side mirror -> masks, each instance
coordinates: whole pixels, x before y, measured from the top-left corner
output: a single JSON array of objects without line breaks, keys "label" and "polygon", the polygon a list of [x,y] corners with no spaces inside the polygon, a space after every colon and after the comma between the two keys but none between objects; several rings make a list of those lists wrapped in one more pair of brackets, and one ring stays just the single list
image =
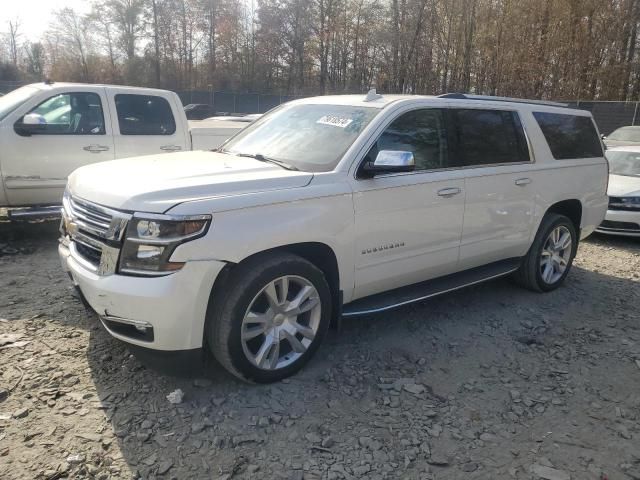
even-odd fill
[{"label": "side mirror", "polygon": [[14,129],[19,135],[24,136],[30,136],[33,134],[41,132],[45,129],[47,124],[46,119],[42,115],[35,113],[31,113],[26,115],[14,125]]},{"label": "side mirror", "polygon": [[381,150],[378,154],[374,162],[366,162],[363,166],[363,171],[368,176],[372,177],[379,174],[391,173],[412,172],[415,168],[415,160],[412,152],[407,151]]},{"label": "side mirror", "polygon": [[605,134],[601,134],[601,139],[604,140],[607,138]]}]

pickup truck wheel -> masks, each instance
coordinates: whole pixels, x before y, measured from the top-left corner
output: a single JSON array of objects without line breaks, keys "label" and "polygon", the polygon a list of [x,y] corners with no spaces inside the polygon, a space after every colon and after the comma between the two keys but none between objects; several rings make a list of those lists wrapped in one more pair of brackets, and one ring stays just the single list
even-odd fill
[{"label": "pickup truck wheel", "polygon": [[278,381],[295,373],[308,361],[320,345],[329,325],[331,314],[331,296],[328,284],[322,271],[301,257],[284,253],[258,257],[238,266],[232,273],[223,295],[218,295],[219,306],[213,308],[213,314],[208,326],[209,344],[216,359],[229,371],[243,380],[264,383]]},{"label": "pickup truck wheel", "polygon": [[546,292],[558,288],[564,281],[570,270],[574,258],[577,251],[578,239],[575,228],[570,219],[563,215],[557,214],[547,214],[543,219],[531,248],[525,257],[519,269],[514,275],[517,282],[528,289],[540,292]]}]

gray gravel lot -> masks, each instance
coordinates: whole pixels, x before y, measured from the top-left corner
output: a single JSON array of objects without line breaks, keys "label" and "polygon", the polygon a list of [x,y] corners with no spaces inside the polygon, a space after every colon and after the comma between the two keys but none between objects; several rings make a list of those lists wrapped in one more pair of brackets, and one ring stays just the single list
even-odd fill
[{"label": "gray gravel lot", "polygon": [[[0,225],[0,346],[0,395],[0,478],[88,478],[353,479],[640,479],[640,241],[594,237],[583,243],[566,286],[545,296],[520,289],[505,280],[498,280],[384,314],[345,321],[341,333],[333,332],[307,368],[288,381],[263,387],[239,383],[209,359],[203,369],[197,362],[161,366],[136,359],[125,345],[111,338],[77,297],[57,262],[56,223]],[[182,403],[172,404],[165,397],[178,388],[184,392]]]}]

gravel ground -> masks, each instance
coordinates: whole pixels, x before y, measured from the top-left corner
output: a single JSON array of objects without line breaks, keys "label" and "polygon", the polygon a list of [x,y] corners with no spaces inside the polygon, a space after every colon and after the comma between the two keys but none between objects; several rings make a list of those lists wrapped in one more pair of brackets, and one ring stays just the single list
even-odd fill
[{"label": "gravel ground", "polygon": [[[341,333],[333,332],[307,368],[286,382],[265,386],[240,384],[212,362],[162,366],[136,359],[125,345],[111,338],[75,295],[57,260],[55,223],[12,225],[0,223],[0,339],[0,360],[0,478],[88,478],[353,479],[640,479],[640,241],[594,237],[583,243],[566,286],[550,294],[535,294],[518,288],[506,280],[494,281],[385,314],[345,321]],[[178,389],[185,393],[181,404],[170,404],[166,395]]]}]

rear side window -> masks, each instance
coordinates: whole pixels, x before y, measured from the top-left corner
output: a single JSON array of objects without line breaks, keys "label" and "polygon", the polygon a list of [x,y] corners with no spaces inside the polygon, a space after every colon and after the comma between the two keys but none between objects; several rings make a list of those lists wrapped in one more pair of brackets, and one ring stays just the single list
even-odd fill
[{"label": "rear side window", "polygon": [[456,109],[452,111],[455,120],[456,132],[456,143],[458,147],[458,162],[464,166],[484,165],[526,162],[530,161],[526,139],[518,114],[512,111],[472,109]]},{"label": "rear side window", "polygon": [[171,135],[175,133],[176,127],[175,121],[169,104],[166,99],[158,96],[148,95],[119,94],[115,96],[115,100],[120,132],[123,135]]},{"label": "rear side window", "polygon": [[601,143],[591,117],[541,112],[534,112],[533,114],[543,133],[555,159],[572,159],[602,157],[603,153]]}]

